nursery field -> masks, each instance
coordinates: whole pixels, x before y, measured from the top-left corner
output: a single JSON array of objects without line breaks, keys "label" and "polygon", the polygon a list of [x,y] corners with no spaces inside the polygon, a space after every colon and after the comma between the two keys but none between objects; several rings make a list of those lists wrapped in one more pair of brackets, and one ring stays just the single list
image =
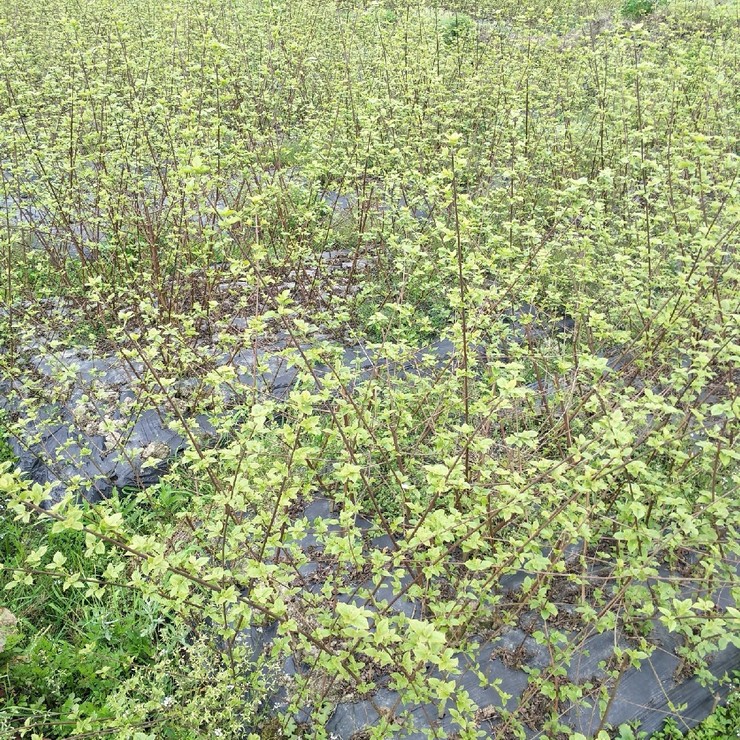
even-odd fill
[{"label": "nursery field", "polygon": [[735,738],[740,724],[740,546],[739,448],[740,4],[737,0],[451,0],[446,4],[416,0],[0,0],[0,739],[111,738],[117,740],[471,738]]}]

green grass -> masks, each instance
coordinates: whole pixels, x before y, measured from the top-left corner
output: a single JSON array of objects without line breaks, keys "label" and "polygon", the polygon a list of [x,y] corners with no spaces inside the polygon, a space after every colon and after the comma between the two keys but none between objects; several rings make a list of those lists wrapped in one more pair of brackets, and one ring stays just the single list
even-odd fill
[{"label": "green grass", "polygon": [[[39,719],[44,716],[55,729],[47,737],[65,736],[75,722],[72,715],[110,719],[112,713],[106,707],[107,698],[122,682],[142,668],[153,663],[159,651],[172,651],[178,639],[164,613],[157,605],[125,585],[108,587],[104,593],[95,596],[88,588],[89,580],[101,578],[107,567],[118,563],[117,552],[91,552],[82,533],[51,533],[49,524],[17,522],[9,510],[0,514],[0,592],[3,596],[3,604],[18,620],[16,633],[9,638],[0,658],[0,684],[4,698],[4,708],[0,710],[0,729],[6,722],[15,725],[26,715]],[[49,552],[31,569],[33,580],[7,590],[17,569],[28,569],[27,558],[45,546]],[[63,571],[82,574],[84,578],[71,584],[64,575],[43,575],[52,570],[51,553],[59,553],[65,560]],[[125,569],[118,580],[125,584]]]}]

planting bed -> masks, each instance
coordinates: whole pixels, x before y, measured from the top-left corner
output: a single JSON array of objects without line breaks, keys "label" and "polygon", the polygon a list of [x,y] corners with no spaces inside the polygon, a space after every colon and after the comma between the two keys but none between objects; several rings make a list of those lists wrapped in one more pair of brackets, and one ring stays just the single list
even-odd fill
[{"label": "planting bed", "polygon": [[682,730],[695,726],[727,700],[740,669],[738,439],[740,404],[737,239],[739,225],[737,3],[471,0],[448,4],[391,0],[365,4],[311,0],[165,0],[31,0],[26,7],[0,0],[0,286],[0,738],[172,740],[319,738],[646,738],[671,718]]}]

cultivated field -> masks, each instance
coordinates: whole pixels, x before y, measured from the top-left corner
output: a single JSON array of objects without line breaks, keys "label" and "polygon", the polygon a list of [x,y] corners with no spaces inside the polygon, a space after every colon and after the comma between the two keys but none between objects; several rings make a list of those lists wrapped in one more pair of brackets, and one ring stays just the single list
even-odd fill
[{"label": "cultivated field", "polygon": [[0,0],[0,680],[1,739],[418,738],[673,738],[712,715],[696,738],[733,738],[740,711],[734,688],[740,666],[738,440],[740,335],[737,248],[740,230],[738,53],[740,6],[735,0],[530,0],[332,2],[328,0]]}]

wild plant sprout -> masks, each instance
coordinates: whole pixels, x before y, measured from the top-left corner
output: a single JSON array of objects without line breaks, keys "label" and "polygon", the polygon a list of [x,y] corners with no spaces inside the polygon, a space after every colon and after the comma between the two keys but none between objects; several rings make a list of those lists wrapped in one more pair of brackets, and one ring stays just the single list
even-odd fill
[{"label": "wild plant sprout", "polygon": [[[2,417],[2,625],[0,731],[11,737],[209,738],[214,737],[587,737],[634,736],[653,702],[673,701],[686,681],[719,700],[727,694],[738,635],[738,305],[737,6],[733,3],[502,2],[374,3],[90,0],[49,3],[3,3],[0,24],[2,200]],[[647,680],[650,693],[629,707],[619,691]],[[686,726],[701,720],[674,701],[668,711]]]}]

